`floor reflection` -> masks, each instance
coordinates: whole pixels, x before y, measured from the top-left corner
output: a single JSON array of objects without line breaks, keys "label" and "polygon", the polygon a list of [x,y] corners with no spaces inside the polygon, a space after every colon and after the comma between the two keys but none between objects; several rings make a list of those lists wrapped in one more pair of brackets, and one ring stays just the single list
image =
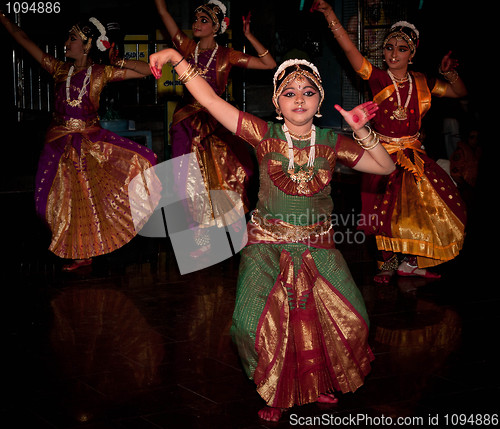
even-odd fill
[{"label": "floor reflection", "polygon": [[413,278],[395,278],[386,286],[375,285],[371,280],[374,268],[368,243],[341,249],[365,298],[371,321],[371,344],[376,358],[366,384],[354,394],[340,395],[340,404],[333,406],[310,405],[290,410],[279,424],[269,424],[258,420],[256,412],[263,405],[252,384],[244,375],[229,335],[238,266],[237,257],[201,271],[180,276],[168,241],[139,238],[114,254],[97,259],[93,266],[75,273],[61,273],[61,262],[47,252],[47,238],[43,226],[32,216],[29,193],[3,197],[9,205],[24,208],[25,218],[8,219],[12,227],[5,232],[10,252],[4,259],[5,289],[4,312],[6,319],[3,325],[6,344],[5,385],[9,395],[2,405],[2,415],[24,428],[128,428],[147,429],[170,428],[284,428],[292,426],[292,417],[350,416],[439,417],[442,424],[446,413],[496,413],[500,383],[495,370],[499,296],[498,289],[486,275],[475,268],[482,256],[477,235],[470,234],[464,250],[457,260],[438,268],[443,278],[435,281]]}]

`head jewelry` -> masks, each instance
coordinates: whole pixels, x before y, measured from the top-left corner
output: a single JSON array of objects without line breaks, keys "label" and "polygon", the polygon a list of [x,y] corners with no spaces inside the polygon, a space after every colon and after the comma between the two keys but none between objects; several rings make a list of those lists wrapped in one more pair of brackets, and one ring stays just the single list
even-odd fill
[{"label": "head jewelry", "polygon": [[210,0],[205,4],[198,7],[195,11],[195,13],[202,12],[206,13],[211,19],[215,26],[215,30],[214,32],[216,35],[223,34],[226,30],[230,19],[226,15],[227,11],[226,7],[221,1],[217,0]]},{"label": "head jewelry", "polygon": [[399,21],[392,25],[388,34],[385,38],[384,42],[384,46],[392,37],[401,38],[406,41],[410,49],[411,55],[413,56],[418,46],[419,38],[419,33],[414,25],[406,21]]},{"label": "head jewelry", "polygon": [[276,109],[279,109],[278,98],[289,83],[295,80],[298,80],[306,78],[310,80],[317,88],[320,93],[320,101],[318,107],[318,116],[319,114],[319,110],[324,99],[324,91],[321,78],[318,70],[315,65],[305,60],[299,59],[291,59],[282,63],[275,73],[273,80],[274,87],[273,100]]}]

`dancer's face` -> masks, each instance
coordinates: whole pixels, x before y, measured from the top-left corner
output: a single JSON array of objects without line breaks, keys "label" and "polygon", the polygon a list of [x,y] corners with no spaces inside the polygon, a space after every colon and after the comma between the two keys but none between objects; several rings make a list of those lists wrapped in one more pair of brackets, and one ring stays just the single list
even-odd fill
[{"label": "dancer's face", "polygon": [[400,38],[393,37],[387,41],[384,47],[384,58],[390,70],[406,69],[412,57],[411,51],[407,43],[404,39]]},{"label": "dancer's face", "polygon": [[210,17],[204,12],[196,12],[194,21],[192,25],[193,35],[195,37],[200,38],[212,36],[214,35],[214,31],[215,29],[214,24]]},{"label": "dancer's face", "polygon": [[286,122],[290,123],[296,126],[301,126],[311,122],[314,116],[317,112],[320,99],[320,94],[318,88],[306,78],[299,76],[299,78],[292,81],[284,88],[278,99],[278,103],[283,116]]},{"label": "dancer's face", "polygon": [[73,59],[77,59],[83,56],[85,52],[85,47],[83,41],[79,35],[75,31],[71,31],[64,45],[65,53],[65,57]]}]

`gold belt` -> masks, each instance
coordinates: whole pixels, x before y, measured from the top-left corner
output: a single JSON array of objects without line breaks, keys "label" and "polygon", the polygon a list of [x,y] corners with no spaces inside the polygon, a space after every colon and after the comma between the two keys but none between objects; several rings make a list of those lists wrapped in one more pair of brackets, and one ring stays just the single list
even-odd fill
[{"label": "gold belt", "polygon": [[386,136],[377,132],[378,133],[376,133],[381,141],[390,145],[400,146],[398,147],[403,148],[410,146],[414,143],[419,140],[420,133],[418,132],[412,136],[397,137],[392,137]]},{"label": "gold belt", "polygon": [[68,119],[64,119],[59,117],[54,117],[54,123],[59,126],[62,126],[70,130],[77,131],[81,131],[99,124],[99,118],[97,117],[87,121],[80,119],[72,118]]},{"label": "gold belt", "polygon": [[[387,136],[377,133],[385,148],[390,155],[396,152],[396,163],[413,174],[416,180],[420,181],[424,174],[424,160],[420,157],[419,153],[425,153],[421,146],[421,142],[419,140],[420,133],[416,133],[415,135],[396,138]],[[404,152],[407,149],[413,151],[413,160],[407,157]]]},{"label": "gold belt", "polygon": [[275,223],[268,220],[260,215],[257,209],[252,212],[251,222],[273,238],[278,241],[295,242],[301,242],[313,237],[315,238],[329,233],[332,228],[331,218],[327,218],[324,222],[303,226],[295,225],[279,220]]}]

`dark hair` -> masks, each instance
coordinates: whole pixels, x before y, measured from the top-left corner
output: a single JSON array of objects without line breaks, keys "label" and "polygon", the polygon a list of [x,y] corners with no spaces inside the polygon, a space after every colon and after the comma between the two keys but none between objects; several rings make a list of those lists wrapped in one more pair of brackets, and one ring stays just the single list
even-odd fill
[{"label": "dark hair", "polygon": [[220,35],[224,32],[222,28],[223,28],[223,23],[226,17],[224,13],[218,5],[213,3],[209,2],[199,6],[195,10],[195,14],[199,12],[203,12],[209,16],[215,26],[217,26],[216,36]]}]

